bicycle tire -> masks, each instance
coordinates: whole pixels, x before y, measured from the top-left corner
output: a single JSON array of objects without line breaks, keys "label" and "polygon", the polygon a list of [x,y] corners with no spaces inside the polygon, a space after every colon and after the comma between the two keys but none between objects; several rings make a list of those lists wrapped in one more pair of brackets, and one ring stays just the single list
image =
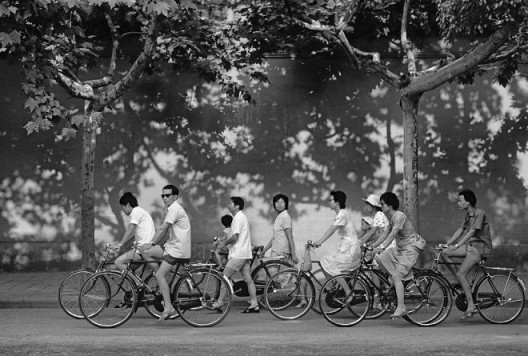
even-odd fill
[{"label": "bicycle tire", "polygon": [[428,274],[417,274],[412,281],[405,286],[404,295],[407,313],[403,318],[411,323],[418,326],[427,327],[436,326],[445,320],[448,316],[452,307],[452,297],[442,280],[434,275]]},{"label": "bicycle tire", "polygon": [[[355,274],[342,274],[330,278],[323,286],[319,299],[320,308],[325,319],[332,324],[341,327],[348,327],[356,325],[364,319],[371,306],[371,302],[370,289],[368,283]],[[342,286],[345,282],[351,290],[348,294]]]},{"label": "bicycle tire", "polygon": [[264,296],[266,305],[272,315],[281,320],[293,320],[298,319],[305,315],[312,308],[316,298],[316,293],[313,283],[307,275],[296,269],[288,269],[275,274],[267,283]]},{"label": "bicycle tire", "polygon": [[[208,268],[194,268],[182,276],[176,284],[171,298],[174,306],[182,319],[188,324],[195,327],[210,327],[218,324],[228,315],[231,308],[231,287],[225,278],[218,271]],[[215,302],[222,306],[215,309]]]},{"label": "bicycle tire", "polygon": [[326,276],[321,268],[320,268],[313,272],[309,276],[312,281],[316,295],[316,298],[313,304],[312,309],[312,310],[318,314],[322,314],[322,312],[319,308],[319,304],[317,300],[318,300],[322,287],[326,281]]},{"label": "bicycle tire", "polygon": [[100,328],[114,328],[124,324],[132,315],[137,307],[138,300],[136,283],[130,277],[124,276],[119,272],[113,271],[103,271],[93,275],[86,281],[81,289],[79,296],[79,304],[81,312],[86,320],[93,325]]},{"label": "bicycle tire", "polygon": [[286,269],[294,267],[290,264],[281,260],[270,260],[263,263],[256,267],[251,274],[252,279],[254,282],[257,296],[257,300],[260,307],[266,309],[267,307],[265,301],[265,288],[269,279],[279,272]]},{"label": "bicycle tire", "polygon": [[86,280],[91,277],[94,273],[92,270],[82,269],[71,272],[67,275],[59,287],[58,298],[60,306],[67,315],[76,319],[83,319],[84,317],[81,312],[79,306],[79,294],[82,287]]},{"label": "bicycle tire", "polygon": [[487,321],[494,324],[507,324],[512,322],[519,317],[523,310],[525,305],[525,295],[523,286],[519,279],[515,275],[501,274],[483,276],[477,283],[475,289],[474,300],[480,315]]}]

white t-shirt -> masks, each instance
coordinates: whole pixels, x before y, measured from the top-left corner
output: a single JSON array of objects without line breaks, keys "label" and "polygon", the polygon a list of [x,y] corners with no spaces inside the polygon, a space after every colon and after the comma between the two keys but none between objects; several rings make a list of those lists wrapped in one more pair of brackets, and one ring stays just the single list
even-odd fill
[{"label": "white t-shirt", "polygon": [[231,236],[238,233],[239,235],[237,240],[234,244],[230,245],[228,259],[234,258],[241,259],[252,259],[252,251],[250,233],[248,221],[246,216],[242,211],[238,211],[235,215],[232,222],[231,227]]},{"label": "white t-shirt", "polygon": [[150,214],[144,209],[136,205],[132,210],[130,214],[130,224],[136,225],[135,232],[135,239],[136,243],[140,246],[151,242],[155,234],[155,228],[153,220]]},{"label": "white t-shirt", "polygon": [[175,202],[168,207],[167,214],[164,221],[165,222],[171,225],[170,230],[170,235],[169,240],[164,244],[165,252],[175,258],[191,258],[191,228],[189,219],[184,209],[178,202]]}]

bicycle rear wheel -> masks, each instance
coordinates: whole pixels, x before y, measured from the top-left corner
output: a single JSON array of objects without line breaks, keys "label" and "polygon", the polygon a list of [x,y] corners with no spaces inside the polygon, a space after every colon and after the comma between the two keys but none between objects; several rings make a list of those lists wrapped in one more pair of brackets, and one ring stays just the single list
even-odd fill
[{"label": "bicycle rear wheel", "polygon": [[474,298],[475,303],[481,316],[488,322],[496,324],[506,324],[516,320],[523,310],[525,303],[525,296],[524,289],[519,279],[515,275],[499,274],[486,276],[480,279],[475,288],[476,292]]},{"label": "bicycle rear wheel", "polygon": [[[330,278],[323,286],[319,299],[320,308],[325,319],[334,325],[342,327],[355,325],[364,319],[370,308],[371,302],[371,298],[368,283],[361,279],[355,274],[342,274]],[[345,285],[351,291],[346,291]]]},{"label": "bicycle rear wheel", "polygon": [[128,277],[114,271],[104,271],[95,274],[86,281],[81,289],[79,297],[79,304],[81,312],[87,321],[93,325],[102,328],[113,328],[124,324],[132,315],[136,309],[138,299],[137,294],[137,288],[134,282]]},{"label": "bicycle rear wheel", "polygon": [[277,273],[293,267],[289,263],[278,260],[271,260],[265,262],[257,267],[252,273],[251,276],[254,282],[256,290],[258,305],[263,308],[267,308],[265,301],[265,289],[266,285],[271,278]]},{"label": "bicycle rear wheel", "polygon": [[418,326],[422,326],[426,327],[438,325],[448,317],[452,306],[452,299],[451,295],[441,280],[433,275],[415,275],[414,280],[408,283],[405,288],[404,295],[405,304],[407,308],[407,315],[403,317],[411,323]]},{"label": "bicycle rear wheel", "polygon": [[196,268],[186,273],[180,278],[176,284],[172,294],[172,298],[173,304],[182,319],[190,325],[197,327],[208,327],[216,325],[222,321],[229,313],[231,306],[231,288],[221,273],[209,268]]},{"label": "bicycle rear wheel", "polygon": [[82,319],[83,317],[79,307],[79,296],[81,288],[88,278],[89,278],[95,273],[89,270],[79,270],[70,272],[62,282],[59,288],[58,297],[59,303],[63,311],[70,316],[77,319]]},{"label": "bicycle rear wheel", "polygon": [[312,307],[315,302],[316,293],[312,281],[303,273],[295,269],[289,269],[276,274],[267,282],[265,296],[265,302],[270,312],[276,317],[283,320],[292,320],[297,319],[305,315]]}]

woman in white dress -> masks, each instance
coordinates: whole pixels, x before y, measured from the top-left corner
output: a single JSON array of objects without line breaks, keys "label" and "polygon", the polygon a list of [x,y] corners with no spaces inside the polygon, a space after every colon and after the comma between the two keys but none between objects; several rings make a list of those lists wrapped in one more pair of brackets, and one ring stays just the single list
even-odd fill
[{"label": "woman in white dress", "polygon": [[356,229],[350,215],[346,210],[346,194],[341,191],[331,191],[329,201],[330,208],[337,213],[332,224],[315,244],[318,247],[331,237],[337,231],[340,238],[340,243],[336,252],[322,257],[320,261],[323,271],[327,277],[341,274],[343,270],[353,270],[359,267],[360,263],[360,247]]}]

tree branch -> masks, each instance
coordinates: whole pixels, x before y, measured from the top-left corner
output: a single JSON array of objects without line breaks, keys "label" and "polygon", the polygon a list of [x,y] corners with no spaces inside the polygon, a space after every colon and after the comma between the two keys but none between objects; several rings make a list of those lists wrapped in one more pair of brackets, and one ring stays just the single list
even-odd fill
[{"label": "tree branch", "polygon": [[407,28],[409,12],[410,2],[412,0],[405,0],[402,17],[401,28],[401,43],[403,50],[407,52],[408,66],[408,73],[416,73],[416,59],[414,54],[413,47],[414,47],[412,43],[408,38],[407,33]]},{"label": "tree branch", "polygon": [[135,81],[140,78],[145,69],[151,61],[156,49],[155,44],[155,38],[157,34],[158,24],[159,20],[155,16],[149,25],[148,31],[144,42],[143,49],[127,72],[116,84],[100,94],[98,100],[98,104],[103,107],[113,102],[132,86]]},{"label": "tree branch", "polygon": [[108,69],[107,75],[100,79],[86,81],[83,83],[89,85],[93,88],[98,88],[106,86],[112,83],[115,72],[116,65],[117,51],[119,44],[119,36],[116,28],[113,22],[109,13],[105,13],[105,17],[107,21],[108,26],[112,35],[112,52]]},{"label": "tree branch", "polygon": [[433,72],[426,72],[419,76],[413,77],[408,85],[402,89],[402,95],[414,95],[423,93],[432,90],[462,74],[470,69],[474,68],[484,63],[499,49],[509,40],[515,30],[515,24],[510,24],[498,30],[483,43],[463,56],[453,61]]},{"label": "tree branch", "polygon": [[69,76],[64,73],[62,69],[58,69],[56,78],[60,85],[73,97],[82,99],[87,100],[92,100],[95,98],[93,88],[89,85],[83,84],[73,79]]}]

